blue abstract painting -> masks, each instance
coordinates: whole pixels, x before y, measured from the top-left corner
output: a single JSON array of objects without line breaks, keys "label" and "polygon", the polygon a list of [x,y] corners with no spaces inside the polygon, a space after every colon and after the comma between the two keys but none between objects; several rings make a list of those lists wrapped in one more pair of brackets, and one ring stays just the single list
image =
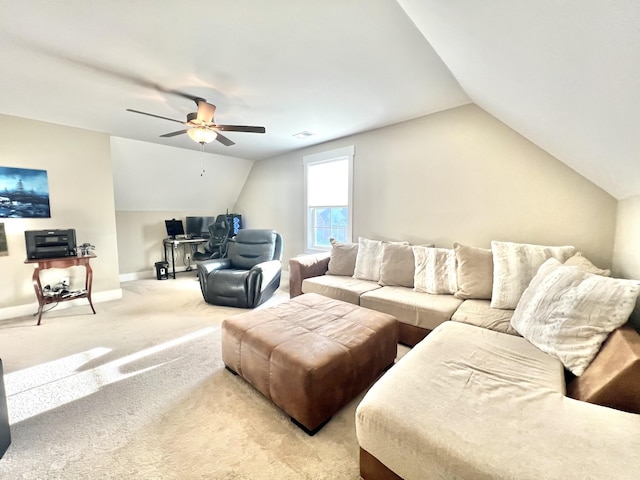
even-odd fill
[{"label": "blue abstract painting", "polygon": [[50,210],[48,180],[46,170],[41,170],[6,167],[0,167],[0,218],[50,218]]}]

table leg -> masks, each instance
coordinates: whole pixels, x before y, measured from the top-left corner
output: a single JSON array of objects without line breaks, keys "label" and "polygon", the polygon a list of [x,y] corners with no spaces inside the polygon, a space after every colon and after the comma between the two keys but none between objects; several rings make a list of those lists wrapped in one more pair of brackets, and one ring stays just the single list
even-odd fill
[{"label": "table leg", "polygon": [[43,309],[45,302],[44,295],[41,284],[40,279],[40,267],[35,267],[32,277],[32,281],[39,306],[37,314],[37,325],[41,325],[41,318],[43,313]]},{"label": "table leg", "polygon": [[86,273],[85,280],[85,288],[87,292],[87,298],[91,307],[93,314],[97,314],[96,313],[95,309],[92,303],[91,292],[92,294],[92,282],[93,272],[91,267],[88,261],[85,264]]}]

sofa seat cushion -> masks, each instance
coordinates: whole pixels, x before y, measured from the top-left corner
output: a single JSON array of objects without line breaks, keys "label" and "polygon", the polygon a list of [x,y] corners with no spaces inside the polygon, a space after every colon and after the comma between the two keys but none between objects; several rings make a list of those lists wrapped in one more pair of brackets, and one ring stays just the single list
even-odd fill
[{"label": "sofa seat cushion", "polygon": [[360,299],[360,306],[395,316],[400,322],[425,329],[432,330],[443,322],[450,320],[452,315],[464,301],[451,295],[438,295],[415,291],[404,287],[387,286],[363,293]]},{"label": "sofa seat cushion", "polygon": [[356,432],[360,446],[405,480],[465,478],[538,480],[542,479],[633,479],[640,467],[640,436],[635,434],[640,428],[640,416],[578,401],[564,396],[563,366],[560,362],[531,345],[526,339],[456,322],[445,322],[411,350],[368,391],[356,410]]},{"label": "sofa seat cushion", "polygon": [[365,292],[382,288],[376,281],[362,280],[347,276],[329,275],[323,275],[321,276],[304,279],[302,283],[302,293],[314,293],[335,299],[358,305],[360,304],[360,296]]},{"label": "sofa seat cushion", "polygon": [[516,330],[511,325],[510,321],[515,310],[507,310],[491,308],[489,300],[470,299],[463,302],[453,315],[451,320],[477,326],[512,335],[520,336]]}]

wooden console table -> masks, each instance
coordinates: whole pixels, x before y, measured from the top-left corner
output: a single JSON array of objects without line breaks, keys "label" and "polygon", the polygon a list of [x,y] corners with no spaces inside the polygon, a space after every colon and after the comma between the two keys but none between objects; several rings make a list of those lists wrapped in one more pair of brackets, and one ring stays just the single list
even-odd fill
[{"label": "wooden console table", "polygon": [[[39,305],[37,325],[40,325],[44,306],[48,304],[63,302],[83,298],[87,298],[92,310],[95,315],[96,311],[92,303],[91,294],[93,273],[90,264],[90,260],[97,257],[93,253],[86,255],[82,255],[65,257],[34,259],[28,259],[23,263],[30,264],[38,264],[34,270],[32,278],[34,288]],[[81,294],[65,297],[57,295],[51,296],[45,295],[40,280],[40,271],[52,268],[69,268],[74,266],[84,266],[86,271],[85,278],[85,291]]]}]

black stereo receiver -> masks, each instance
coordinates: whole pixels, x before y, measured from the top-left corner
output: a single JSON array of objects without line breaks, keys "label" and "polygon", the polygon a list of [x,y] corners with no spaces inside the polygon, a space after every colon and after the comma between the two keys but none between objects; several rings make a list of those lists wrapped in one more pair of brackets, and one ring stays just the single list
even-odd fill
[{"label": "black stereo receiver", "polygon": [[76,256],[76,240],[75,229],[57,229],[55,230],[43,230],[25,231],[25,238],[27,258],[30,259],[50,258]]}]

